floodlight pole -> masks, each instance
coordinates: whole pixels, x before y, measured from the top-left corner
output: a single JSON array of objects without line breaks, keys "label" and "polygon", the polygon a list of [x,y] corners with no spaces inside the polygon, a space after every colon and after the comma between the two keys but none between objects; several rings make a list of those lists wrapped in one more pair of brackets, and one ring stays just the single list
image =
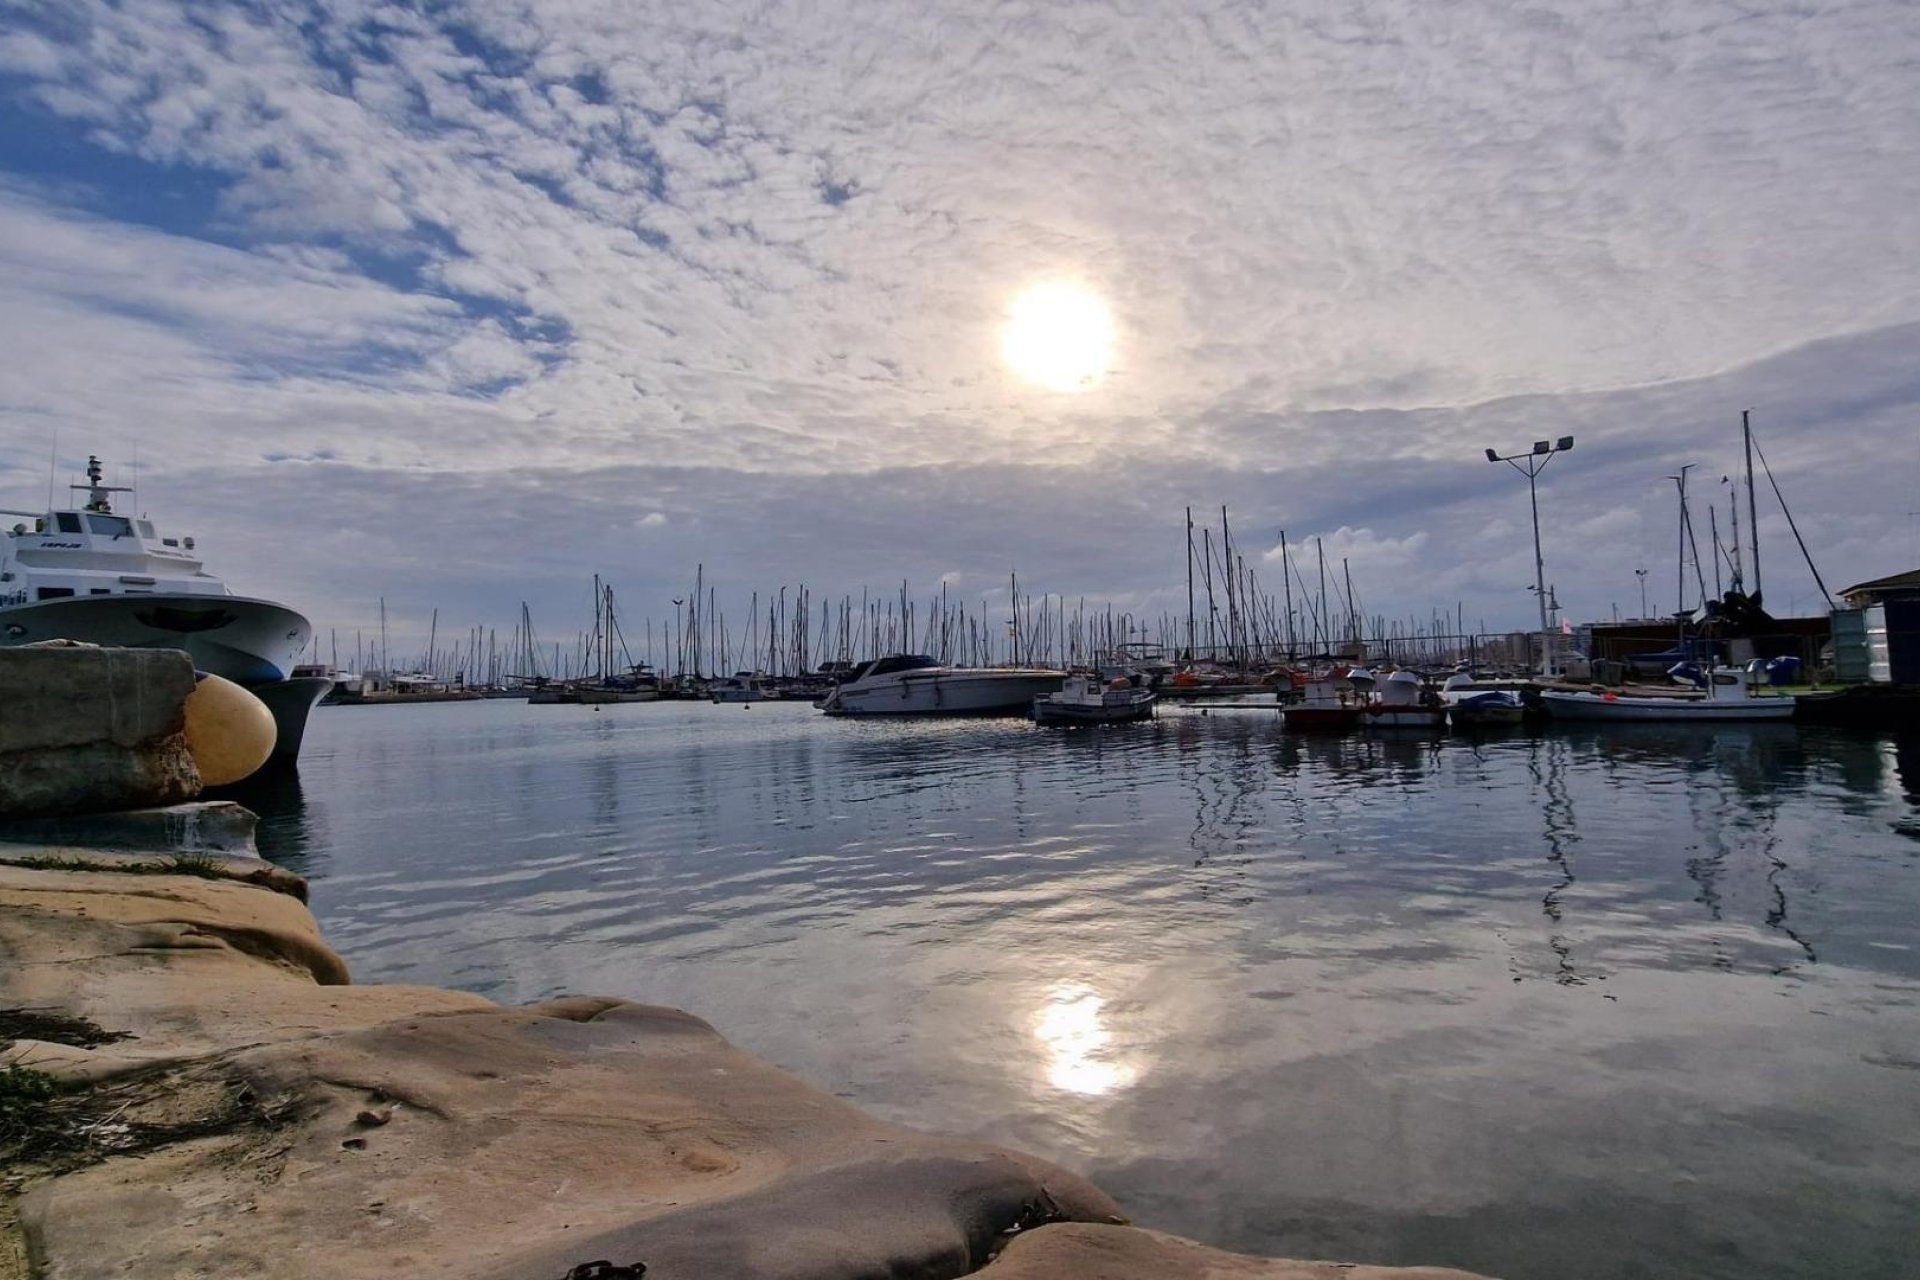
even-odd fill
[{"label": "floodlight pole", "polygon": [[1556,442],[1539,441],[1528,452],[1512,455],[1500,455],[1490,448],[1485,451],[1488,462],[1506,462],[1528,477],[1536,569],[1536,595],[1539,611],[1541,643],[1541,675],[1552,675],[1555,666],[1548,620],[1548,612],[1537,498],[1536,479],[1555,453],[1570,450],[1573,446],[1573,437],[1567,435]]}]

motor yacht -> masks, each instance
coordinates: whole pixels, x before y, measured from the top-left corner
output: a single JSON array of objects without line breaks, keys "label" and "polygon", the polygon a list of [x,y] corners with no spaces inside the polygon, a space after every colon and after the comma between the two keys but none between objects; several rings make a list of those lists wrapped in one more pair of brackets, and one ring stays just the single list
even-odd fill
[{"label": "motor yacht", "polygon": [[845,716],[886,715],[1026,714],[1036,698],[1062,689],[1065,673],[1039,668],[954,668],[925,655],[893,655],[868,662],[815,705],[826,714]]},{"label": "motor yacht", "polygon": [[311,624],[300,613],[273,601],[235,595],[203,566],[192,537],[162,535],[148,517],[114,513],[111,495],[131,490],[104,484],[100,459],[90,456],[86,484],[70,486],[86,495],[81,508],[36,512],[0,509],[0,515],[28,518],[12,525],[0,546],[0,645],[15,646],[62,638],[110,647],[169,648],[187,651],[197,670],[225,677],[248,688],[268,706],[279,729],[275,755],[297,756],[310,709],[333,685],[325,678],[293,674],[311,636]]}]

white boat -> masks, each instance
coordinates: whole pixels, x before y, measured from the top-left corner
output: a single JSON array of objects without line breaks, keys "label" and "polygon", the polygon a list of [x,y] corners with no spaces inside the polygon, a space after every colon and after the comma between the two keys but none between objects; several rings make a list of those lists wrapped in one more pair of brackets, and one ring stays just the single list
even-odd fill
[{"label": "white boat", "polygon": [[1302,685],[1300,698],[1282,706],[1280,712],[1285,728],[1294,731],[1339,733],[1352,730],[1362,723],[1371,695],[1369,687],[1373,682],[1370,673],[1358,668],[1336,667],[1314,675]]},{"label": "white boat", "polygon": [[718,678],[709,685],[709,697],[713,703],[748,703],[778,699],[782,696],[777,689],[769,685],[764,677],[756,673],[741,672],[731,677]]},{"label": "white boat", "polygon": [[1435,697],[1430,695],[1419,675],[1411,671],[1395,670],[1380,682],[1373,700],[1365,706],[1365,724],[1374,728],[1434,729],[1443,726],[1446,720],[1446,707]]},{"label": "white boat", "polygon": [[1554,719],[1590,721],[1662,721],[1721,722],[1785,721],[1792,717],[1796,705],[1792,696],[1755,693],[1749,672],[1739,667],[1721,667],[1711,670],[1707,691],[1700,694],[1658,695],[1632,695],[1609,691],[1568,691],[1549,689],[1541,691],[1542,703]]},{"label": "white boat", "polygon": [[924,655],[894,655],[869,662],[815,705],[826,714],[853,716],[882,715],[943,715],[1025,713],[1035,698],[1062,689],[1064,672],[1033,668],[953,668]]},{"label": "white boat", "polygon": [[1118,723],[1153,718],[1156,699],[1153,690],[1134,686],[1129,678],[1121,678],[1105,684],[1095,676],[1075,675],[1066,678],[1061,690],[1035,698],[1030,715],[1038,725],[1058,725]]},{"label": "white boat", "polygon": [[103,484],[100,459],[90,457],[85,486],[86,502],[79,510],[0,511],[3,515],[31,517],[9,528],[0,555],[0,646],[18,646],[51,639],[70,639],[103,646],[184,649],[198,670],[229,678],[253,691],[273,712],[279,732],[275,755],[296,756],[311,707],[333,686],[326,677],[294,676],[294,669],[311,636],[310,622],[297,612],[273,601],[233,595],[221,580],[205,571],[191,537],[162,536],[148,518],[115,514],[110,495],[130,490]]}]

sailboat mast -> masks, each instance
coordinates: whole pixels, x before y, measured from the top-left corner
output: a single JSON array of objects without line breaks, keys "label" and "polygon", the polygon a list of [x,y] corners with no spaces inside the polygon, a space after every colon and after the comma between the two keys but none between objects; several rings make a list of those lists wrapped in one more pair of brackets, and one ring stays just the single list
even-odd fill
[{"label": "sailboat mast", "polygon": [[1732,590],[1744,591],[1744,564],[1740,536],[1740,527],[1738,517],[1739,497],[1736,485],[1730,495],[1730,506],[1732,549]]},{"label": "sailboat mast", "polygon": [[1186,510],[1186,555],[1187,589],[1187,658],[1190,663],[1193,659],[1196,640],[1195,625],[1194,560],[1192,538],[1193,526],[1192,511],[1190,505]]},{"label": "sailboat mast", "polygon": [[1280,544],[1282,552],[1282,566],[1283,590],[1285,595],[1287,654],[1289,663],[1294,659],[1295,651],[1294,619],[1291,598],[1291,574],[1289,564],[1287,542],[1284,528],[1280,532]]},{"label": "sailboat mast", "polygon": [[1753,445],[1750,424],[1750,411],[1742,410],[1742,416],[1749,512],[1749,539],[1752,548],[1753,580],[1752,598],[1757,605],[1762,596],[1762,584],[1753,467]]},{"label": "sailboat mast", "polygon": [[1319,611],[1316,621],[1316,631],[1321,643],[1321,653],[1330,653],[1330,646],[1326,643],[1331,637],[1331,628],[1327,621],[1326,577],[1323,539],[1316,536],[1316,549],[1319,571]]}]

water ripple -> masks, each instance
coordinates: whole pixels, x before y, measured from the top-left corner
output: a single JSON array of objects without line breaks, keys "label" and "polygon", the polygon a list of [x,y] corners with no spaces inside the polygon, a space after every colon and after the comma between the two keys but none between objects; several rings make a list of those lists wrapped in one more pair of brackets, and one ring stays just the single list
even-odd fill
[{"label": "water ripple", "polygon": [[495,703],[319,712],[299,787],[263,798],[269,850],[313,877],[315,908],[360,977],[448,983],[509,1000],[592,990],[695,1008],[742,1044],[887,1117],[1031,1149],[1101,1177],[1146,1223],[1261,1252],[1459,1265],[1515,1279],[1745,1275],[1759,1258],[1773,1276],[1904,1276],[1920,1202],[1920,1076],[1887,1065],[1920,1062],[1919,743],[1753,727],[1640,726],[1472,741],[1288,736],[1271,714],[1179,715],[1113,733],[1046,732],[1017,721],[832,722],[803,706],[551,708]]}]

